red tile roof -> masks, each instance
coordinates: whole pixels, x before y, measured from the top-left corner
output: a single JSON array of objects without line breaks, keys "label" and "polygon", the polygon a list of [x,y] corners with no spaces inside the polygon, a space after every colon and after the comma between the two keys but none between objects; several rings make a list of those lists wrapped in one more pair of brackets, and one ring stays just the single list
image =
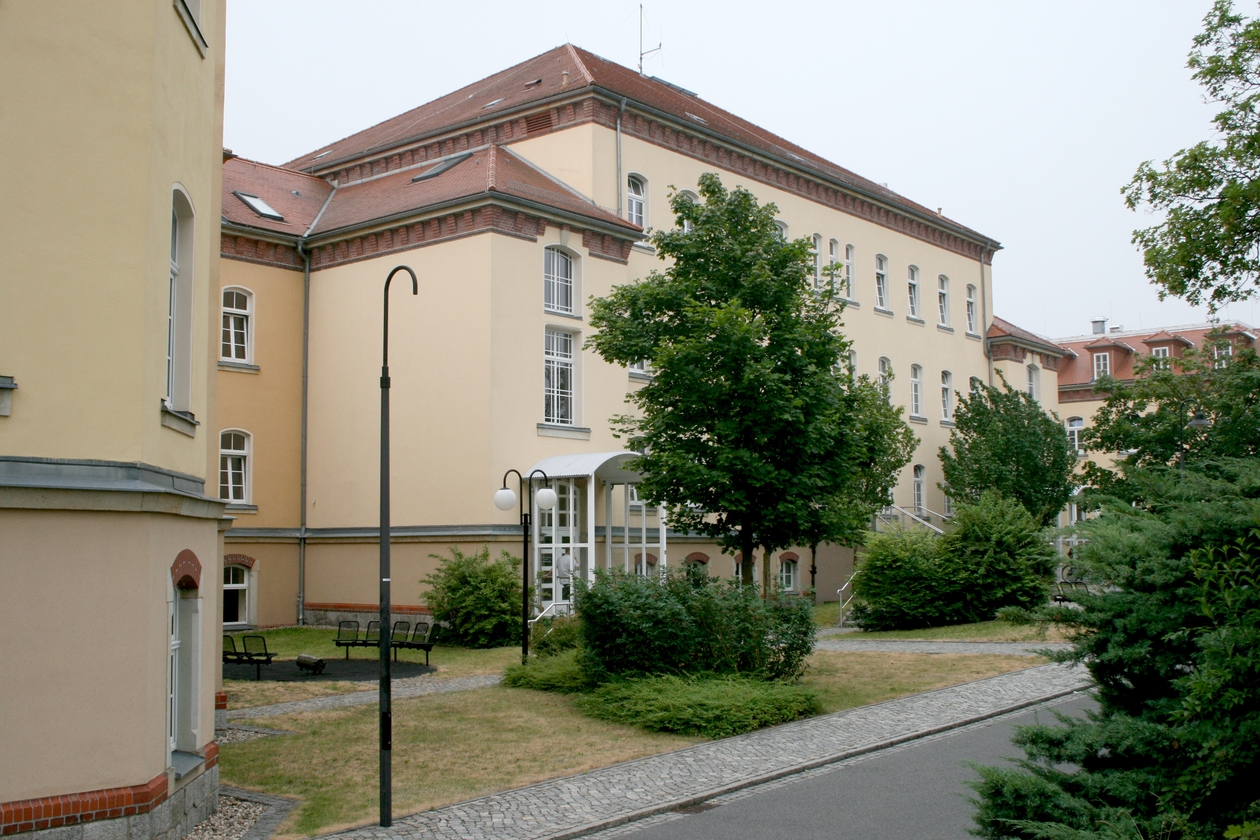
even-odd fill
[{"label": "red tile roof", "polygon": [[697,131],[714,133],[841,184],[851,186],[894,205],[937,220],[959,232],[997,246],[996,242],[892,191],[672,85],[639,73],[567,43],[400,115],[290,161],[285,167],[320,172],[339,168],[348,162],[367,158],[441,132],[501,117],[504,113],[561,97],[586,95],[601,90],[666,115]]},{"label": "red tile roof", "polygon": [[[321,178],[232,156],[223,163],[223,199],[222,216],[227,222],[293,236],[302,236],[314,221],[333,187]],[[285,218],[281,221],[260,216],[235,194],[239,191],[259,197]]]},{"label": "red tile roof", "polygon": [[1065,349],[1049,339],[1037,335],[995,316],[987,332],[987,338],[991,340],[1014,339],[1026,344],[1033,345],[1050,354],[1061,356],[1071,356],[1071,351]]},{"label": "red tile roof", "polygon": [[[1090,348],[1111,353],[1110,363],[1111,377],[1122,380],[1134,378],[1134,365],[1137,359],[1148,354],[1134,349],[1143,345],[1147,347],[1170,342],[1179,347],[1189,346],[1202,347],[1206,334],[1218,330],[1227,335],[1231,333],[1247,335],[1250,328],[1242,324],[1211,325],[1202,324],[1146,331],[1134,330],[1106,334],[1081,336],[1058,340],[1058,344],[1075,352],[1076,358],[1065,361],[1059,369],[1058,380],[1059,388],[1084,386],[1093,381],[1093,363]],[[1180,355],[1175,348],[1172,355]],[[1118,346],[1123,352],[1114,352]]]}]

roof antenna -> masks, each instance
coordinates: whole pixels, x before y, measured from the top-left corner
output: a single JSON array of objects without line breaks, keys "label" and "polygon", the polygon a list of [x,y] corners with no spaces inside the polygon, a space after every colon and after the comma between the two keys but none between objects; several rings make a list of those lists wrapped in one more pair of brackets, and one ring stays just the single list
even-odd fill
[{"label": "roof antenna", "polygon": [[643,58],[661,50],[662,44],[658,43],[657,47],[644,51],[643,36],[643,27],[644,15],[643,6],[641,3],[639,7],[640,17],[639,47],[640,45],[638,71],[643,76]]}]

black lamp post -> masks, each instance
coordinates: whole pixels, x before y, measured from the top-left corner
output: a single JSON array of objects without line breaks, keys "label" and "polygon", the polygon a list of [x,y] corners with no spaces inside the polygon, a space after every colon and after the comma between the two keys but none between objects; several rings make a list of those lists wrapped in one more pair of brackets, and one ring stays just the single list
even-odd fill
[{"label": "black lamp post", "polygon": [[389,292],[390,284],[395,274],[404,271],[411,277],[414,295],[418,295],[418,283],[414,270],[402,264],[390,272],[384,284],[383,351],[380,383],[381,393],[380,474],[380,536],[379,584],[380,614],[379,647],[380,657],[379,710],[380,760],[380,825],[388,828],[392,823],[392,770],[391,766],[392,730],[390,649],[391,634],[390,571],[390,550],[389,397],[390,381],[388,363]]},{"label": "black lamp post", "polygon": [[1211,420],[1207,418],[1201,408],[1196,409],[1194,416],[1187,424],[1184,419],[1186,413],[1185,409],[1188,403],[1181,403],[1179,407],[1179,432],[1178,467],[1180,471],[1184,471],[1185,459],[1185,428],[1202,429],[1210,428],[1214,425]]},{"label": "black lamp post", "polygon": [[518,484],[522,489],[519,498],[519,511],[523,537],[522,570],[522,664],[527,664],[529,645],[529,616],[530,608],[529,587],[530,565],[529,545],[531,532],[530,499],[535,475],[540,475],[545,485],[536,493],[536,500],[540,510],[550,510],[555,506],[557,499],[555,491],[550,488],[548,476],[542,470],[534,469],[526,479],[516,469],[509,469],[504,475],[502,488],[494,494],[494,504],[501,510],[506,511],[518,503],[518,494],[506,486],[508,474],[516,473],[518,480]]}]

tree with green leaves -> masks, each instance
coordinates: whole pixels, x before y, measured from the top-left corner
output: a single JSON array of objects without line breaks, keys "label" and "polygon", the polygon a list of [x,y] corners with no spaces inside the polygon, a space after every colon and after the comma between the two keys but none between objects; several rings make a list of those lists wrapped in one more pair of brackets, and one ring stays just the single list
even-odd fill
[{"label": "tree with green leaves", "polygon": [[973,381],[971,393],[960,397],[948,448],[942,446],[939,453],[945,479],[943,489],[953,499],[976,504],[985,492],[991,490],[1016,500],[1043,525],[1051,525],[1070,497],[1075,486],[1076,455],[1067,439],[1061,422],[1025,392],[1012,389],[1003,377],[1000,388]]},{"label": "tree with green leaves", "polygon": [[[1254,350],[1245,348],[1218,358],[1215,349],[1228,344],[1224,336],[1208,334],[1203,349],[1187,348],[1181,356],[1167,359],[1149,358],[1139,361],[1131,383],[1100,377],[1095,389],[1108,395],[1080,439],[1088,450],[1119,454],[1119,465],[1129,469],[1157,465],[1193,464],[1223,457],[1260,457],[1260,359]],[[1102,488],[1119,479],[1122,473],[1090,463],[1085,466],[1088,483]]]},{"label": "tree with green leaves", "polygon": [[1196,305],[1206,303],[1211,307],[1252,297],[1256,292],[1255,282],[1260,263],[1260,22],[1235,13],[1231,0],[1217,0],[1204,21],[1204,31],[1195,37],[1188,64],[1210,101],[1224,106],[1214,119],[1218,137],[1181,150],[1158,166],[1147,160],[1122,192],[1130,209],[1146,208],[1162,219],[1157,225],[1134,232],[1133,241],[1143,250],[1146,274],[1162,296],[1174,295]]},{"label": "tree with green leaves", "polygon": [[700,201],[682,192],[670,199],[678,227],[653,233],[650,241],[669,266],[592,303],[593,336],[587,341],[605,360],[625,365],[648,359],[655,376],[628,398],[640,412],[615,418],[615,429],[644,453],[627,465],[644,475],[638,492],[668,508],[671,526],[711,536],[726,550],[741,552],[741,580],[750,584],[754,550],[846,539],[888,500],[896,472],[910,460],[915,437],[877,386],[841,365],[849,344],[839,331],[842,305],[832,288],[815,290],[810,280],[811,252],[808,240],[785,241],[775,224],[775,205],[761,206],[747,189],[725,190],[717,175],[708,172],[699,179]]}]

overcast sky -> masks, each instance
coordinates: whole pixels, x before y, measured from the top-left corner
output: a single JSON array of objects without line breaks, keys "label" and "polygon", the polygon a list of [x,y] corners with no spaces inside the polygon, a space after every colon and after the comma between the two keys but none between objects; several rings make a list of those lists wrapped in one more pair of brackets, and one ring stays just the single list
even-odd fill
[{"label": "overcast sky", "polygon": [[[1150,218],[1125,210],[1118,192],[1143,160],[1159,160],[1212,134],[1212,113],[1184,64],[1211,0],[1046,0],[867,0],[860,2],[645,1],[645,42],[664,47],[644,60],[644,69],[902,194],[1004,243],[994,262],[996,315],[1053,338],[1084,333],[1095,314],[1130,329],[1203,321],[1207,313],[1176,300],[1160,302],[1129,237]],[[639,59],[639,4],[621,1],[444,3],[385,0],[233,0],[229,1],[224,144],[244,156],[277,165],[568,41],[632,68]],[[1254,302],[1227,309],[1222,316],[1256,324]],[[1239,8],[1254,15],[1250,0],[1240,0]]]}]

